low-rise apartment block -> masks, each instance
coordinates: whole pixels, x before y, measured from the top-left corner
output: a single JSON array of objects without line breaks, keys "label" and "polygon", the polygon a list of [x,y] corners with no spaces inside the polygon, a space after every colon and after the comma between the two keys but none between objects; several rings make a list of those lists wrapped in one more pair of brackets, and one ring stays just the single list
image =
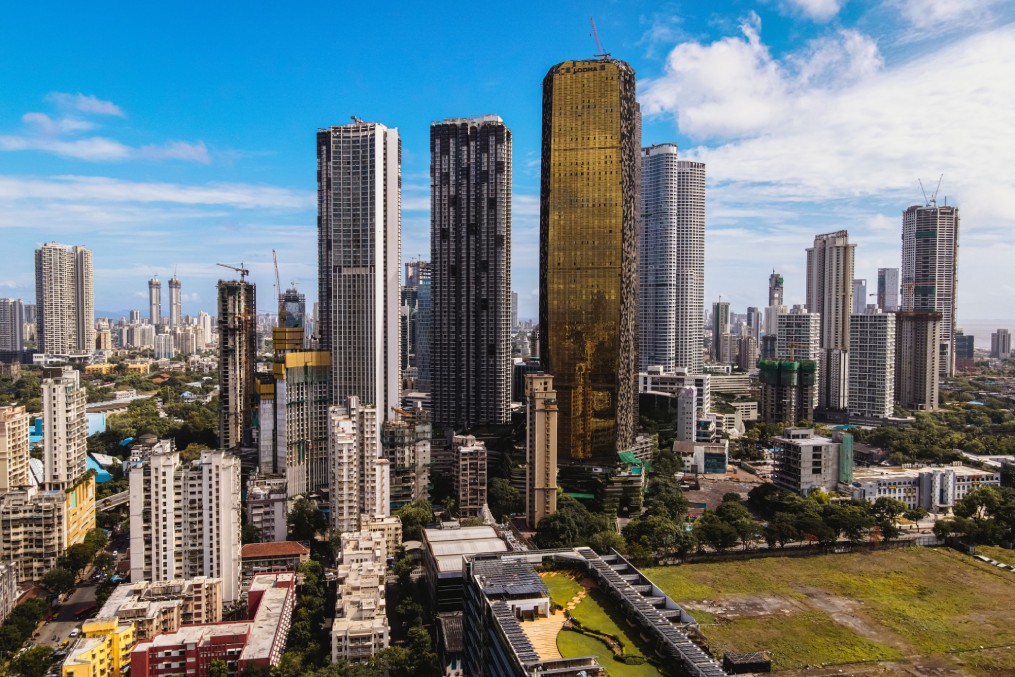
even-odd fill
[{"label": "low-rise apartment block", "polygon": [[389,628],[386,616],[386,607],[384,586],[386,573],[386,545],[384,534],[380,532],[362,531],[343,535],[341,543],[341,561],[338,568],[338,584],[335,617],[332,627],[332,660],[365,661],[389,645]]},{"label": "low-rise apartment block", "polygon": [[101,618],[118,618],[121,623],[127,622],[133,625],[136,641],[146,641],[161,633],[171,633],[186,625],[220,623],[223,617],[222,584],[221,579],[199,577],[194,579],[131,583],[119,585],[111,594],[97,616]]},{"label": "low-rise apartment block", "polygon": [[301,543],[292,541],[247,544],[242,547],[241,563],[242,579],[244,583],[252,579],[256,574],[288,571],[295,572],[301,564],[310,560],[310,549]]},{"label": "low-rise apartment block", "polygon": [[136,639],[134,625],[114,617],[99,617],[85,622],[81,629],[82,636],[71,646],[70,651],[61,668],[62,677],[120,677],[130,674],[130,655]]},{"label": "low-rise apartment block", "polygon": [[803,494],[817,489],[828,492],[835,491],[840,483],[850,483],[852,475],[852,436],[845,433],[836,433],[834,439],[815,435],[814,428],[786,428],[783,435],[773,439],[773,443],[782,450],[776,455],[774,483],[781,488]]}]

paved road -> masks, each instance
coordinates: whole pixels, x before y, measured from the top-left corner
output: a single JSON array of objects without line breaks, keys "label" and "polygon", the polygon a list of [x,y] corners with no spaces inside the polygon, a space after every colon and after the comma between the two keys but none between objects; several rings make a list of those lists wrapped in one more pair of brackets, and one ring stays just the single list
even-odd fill
[{"label": "paved road", "polygon": [[71,631],[81,626],[81,621],[74,619],[77,612],[96,601],[96,585],[91,583],[81,585],[72,592],[64,603],[55,620],[42,626],[37,637],[33,641],[37,644],[46,644],[58,648],[64,640],[68,639]]}]

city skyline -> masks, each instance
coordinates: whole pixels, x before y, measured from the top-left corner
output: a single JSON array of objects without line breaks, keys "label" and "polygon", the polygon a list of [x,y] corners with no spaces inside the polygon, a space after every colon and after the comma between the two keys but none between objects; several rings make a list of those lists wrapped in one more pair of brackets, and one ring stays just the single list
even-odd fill
[{"label": "city skyline", "polygon": [[[998,69],[1015,53],[1015,9],[983,1],[950,16],[947,6],[919,12],[919,3],[898,2],[892,11],[869,3],[824,3],[825,13],[800,0],[774,6],[666,7],[561,6],[536,23],[524,5],[507,12],[504,33],[528,47],[513,60],[491,59],[471,44],[410,59],[434,21],[412,9],[400,20],[417,28],[385,59],[372,50],[352,56],[362,37],[351,36],[349,67],[365,69],[326,93],[307,86],[321,75],[317,64],[289,79],[218,71],[195,77],[209,60],[217,64],[246,28],[262,31],[269,18],[285,44],[307,15],[243,17],[244,26],[229,28],[226,14],[210,14],[193,30],[222,32],[223,40],[181,59],[161,36],[137,47],[123,29],[140,18],[127,14],[107,27],[82,17],[97,43],[109,31],[120,38],[76,63],[40,51],[32,30],[6,36],[0,51],[36,58],[28,72],[0,66],[11,87],[0,112],[0,224],[17,254],[0,276],[3,295],[29,300],[33,294],[28,254],[46,239],[81,243],[95,251],[96,313],[146,307],[145,281],[154,274],[183,279],[183,314],[212,309],[218,260],[251,268],[251,280],[267,289],[272,277],[270,248],[278,248],[283,277],[296,280],[312,304],[315,280],[313,175],[307,169],[315,128],[343,123],[353,114],[397,128],[405,141],[403,261],[428,251],[429,209],[426,147],[429,121],[446,117],[498,113],[515,133],[513,273],[522,319],[536,317],[538,219],[539,78],[551,64],[595,51],[586,16],[594,12],[605,47],[634,66],[645,115],[642,144],[676,142],[683,156],[709,165],[705,302],[722,295],[736,309],[762,305],[766,275],[775,267],[787,277],[786,303],[803,301],[803,265],[793,253],[819,233],[845,227],[857,244],[857,278],[875,279],[878,267],[898,267],[898,217],[909,206],[923,203],[917,178],[931,191],[943,171],[942,193],[964,208],[958,320],[1015,317],[1010,289],[998,283],[1010,247],[994,242],[1012,226],[1004,205],[1013,192],[996,165],[1008,140],[1000,112],[1013,93]],[[154,94],[137,80],[144,66],[168,69],[169,86]],[[804,107],[814,100],[855,113],[825,122],[807,115]],[[234,109],[253,97],[279,100],[249,120],[238,120]],[[901,100],[917,89],[935,116],[912,116]],[[83,38],[58,25],[53,40],[72,48]],[[306,53],[296,49],[271,71],[302,65]],[[16,8],[10,25],[34,26],[29,8]],[[142,53],[138,64],[121,64],[120,49]],[[721,69],[734,75],[717,85],[706,74]],[[988,133],[975,135],[962,122],[972,118]],[[130,237],[131,261],[124,266],[122,246]],[[436,83],[422,76],[423,71],[447,73]],[[466,69],[453,68],[467,52],[472,61]],[[830,141],[831,125],[847,132]],[[253,59],[244,49],[227,58]]]}]

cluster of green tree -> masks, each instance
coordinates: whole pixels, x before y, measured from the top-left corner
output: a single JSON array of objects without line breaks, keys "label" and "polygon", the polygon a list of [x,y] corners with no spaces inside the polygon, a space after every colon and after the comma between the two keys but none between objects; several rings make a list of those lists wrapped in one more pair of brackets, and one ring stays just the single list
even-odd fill
[{"label": "cluster of green tree", "polygon": [[7,377],[0,377],[0,406],[4,406],[16,404],[23,404],[28,412],[33,413],[41,412],[41,378],[37,373],[23,370],[17,380]]},{"label": "cluster of green tree", "polygon": [[[96,557],[108,543],[108,537],[103,530],[98,528],[90,531],[85,537],[82,543],[75,544],[68,547],[64,555],[57,560],[56,565],[45,573],[41,580],[42,585],[54,594],[62,594],[71,590],[76,583],[78,576]],[[108,565],[108,560],[103,559],[101,564]]]},{"label": "cluster of green tree", "polygon": [[638,518],[632,519],[623,530],[623,537],[626,542],[626,551],[636,561],[649,561],[654,555],[678,552],[686,553],[694,550],[693,534],[688,530],[686,520],[689,504],[674,477],[680,468],[680,460],[669,449],[660,451],[653,457],[654,475],[650,481],[646,498],[646,511]]},{"label": "cluster of green tree", "polygon": [[1015,489],[1008,487],[987,486],[974,490],[958,501],[953,509],[954,517],[943,519],[935,523],[934,532],[940,537],[956,535],[972,543],[1011,546],[1015,539]]},{"label": "cluster of green tree", "polygon": [[433,522],[434,516],[431,504],[424,500],[400,507],[394,514],[402,521],[402,533],[403,541],[422,540],[422,532],[425,527]]},{"label": "cluster of green tree", "polygon": [[583,546],[597,547],[592,543],[599,545],[605,534],[616,535],[608,516],[600,513],[593,513],[572,497],[563,494],[558,497],[557,511],[543,518],[537,526],[534,541],[539,548],[549,548]]},{"label": "cluster of green tree", "polygon": [[269,670],[244,669],[244,677],[290,677],[295,674],[304,677],[430,677],[441,674],[430,636],[424,625],[418,625],[410,628],[405,644],[391,646],[377,653],[368,662],[356,663],[341,661],[319,665],[308,662],[303,654],[291,650],[284,653],[279,665]]},{"label": "cluster of green tree", "polygon": [[303,577],[287,640],[288,653],[298,653],[302,663],[313,666],[322,665],[326,662],[330,653],[330,636],[324,624],[326,605],[329,599],[329,587],[324,579],[324,571],[321,563],[310,561],[300,565],[297,572]]},{"label": "cluster of green tree", "polygon": [[54,651],[49,645],[39,645],[18,654],[11,660],[6,674],[10,677],[44,677],[48,674],[53,662],[52,658]]},{"label": "cluster of green tree", "polygon": [[488,484],[487,503],[493,516],[501,522],[506,522],[511,515],[525,512],[524,497],[518,490],[511,486],[507,479],[500,477],[492,477]]},{"label": "cluster of green tree", "polygon": [[821,492],[813,492],[807,497],[779,489],[773,485],[765,484],[755,488],[748,494],[748,503],[758,513],[768,518],[767,524],[756,528],[755,533],[738,532],[735,540],[730,533],[712,535],[705,543],[718,550],[728,549],[740,541],[747,549],[753,542],[763,539],[770,547],[783,546],[791,542],[803,542],[830,545],[844,537],[854,544],[874,538],[885,541],[896,539],[902,533],[897,521],[901,517],[915,521],[927,515],[927,511],[921,508],[909,509],[904,502],[888,497],[881,497],[872,503],[862,500],[830,501],[828,495]]},{"label": "cluster of green tree", "polygon": [[130,437],[136,438],[145,434],[152,434],[159,438],[173,438],[183,460],[192,460],[197,458],[201,450],[218,447],[218,401],[214,398],[209,403],[176,401],[163,406],[166,417],[160,416],[157,402],[153,397],[130,401],[127,412],[107,418],[107,431],[89,437],[89,451],[125,457],[128,449],[119,445],[121,441]]},{"label": "cluster of green tree", "polygon": [[30,598],[15,606],[0,627],[0,654],[9,655],[17,651],[32,635],[39,623],[48,614],[48,607],[44,600],[36,598]]},{"label": "cluster of green tree", "polygon": [[762,460],[764,449],[772,445],[772,438],[781,435],[785,426],[781,423],[768,423],[757,421],[748,425],[744,434],[730,444],[730,454],[731,458],[747,460]]},{"label": "cluster of green tree", "polygon": [[890,462],[899,464],[913,461],[950,462],[961,458],[955,449],[977,454],[1015,454],[1015,414],[1009,409],[1010,405],[998,400],[992,403],[988,401],[982,406],[974,405],[954,406],[935,412],[918,412],[914,414],[916,422],[899,427],[883,426],[868,430],[856,429],[852,431],[856,440],[888,451]]}]

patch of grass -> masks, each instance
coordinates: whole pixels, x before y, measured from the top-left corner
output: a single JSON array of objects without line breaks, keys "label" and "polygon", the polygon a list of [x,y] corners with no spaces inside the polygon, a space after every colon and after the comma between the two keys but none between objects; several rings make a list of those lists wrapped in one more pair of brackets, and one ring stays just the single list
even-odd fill
[{"label": "patch of grass", "polygon": [[1010,565],[1015,566],[1015,550],[1008,549],[994,546],[986,546],[978,545],[976,548],[976,554],[982,555],[1003,563]]},{"label": "patch of grass", "polygon": [[997,675],[1015,674],[1015,648],[1009,647],[994,648],[960,654],[956,658],[968,674],[985,677],[993,677]]},{"label": "patch of grass", "polygon": [[576,607],[571,613],[576,620],[585,628],[617,637],[623,645],[625,654],[633,654],[645,656],[653,655],[649,647],[640,647],[628,632],[629,626],[613,602],[607,596],[597,589],[592,589],[589,593]]},{"label": "patch of grass", "polygon": [[569,601],[581,591],[582,587],[579,582],[572,577],[568,572],[560,571],[556,571],[551,573],[545,573],[541,575],[542,580],[549,590],[550,597],[552,602],[562,607],[566,606]]},{"label": "patch of grass", "polygon": [[822,611],[808,611],[800,613],[745,618],[702,629],[716,654],[731,651],[744,652],[760,650],[770,650],[774,669],[792,669],[812,665],[850,663],[863,661],[900,659],[901,653],[893,648],[855,636],[851,630],[837,623]]},{"label": "patch of grass", "polygon": [[599,640],[577,632],[569,631],[561,631],[557,636],[557,647],[562,657],[569,658],[584,656],[595,656],[599,662],[607,671],[611,677],[659,677],[660,673],[657,669],[648,663],[640,665],[626,665],[613,659],[613,653],[605,643]]},{"label": "patch of grass", "polygon": [[[775,648],[783,642],[779,633],[792,640],[781,653],[791,659],[773,657],[783,668],[803,662],[812,664],[854,661],[886,652],[933,655],[960,649],[1015,643],[1015,607],[997,601],[1015,598],[1015,576],[948,549],[913,548],[865,553],[794,558],[774,558],[650,568],[643,572],[677,601],[727,600],[755,595],[776,596],[790,599],[805,610],[798,614],[757,616],[700,628],[707,638],[721,647],[739,651]],[[868,627],[883,644],[876,644],[834,620],[804,593],[815,591],[840,598],[858,620]],[[835,646],[826,647],[822,637],[833,638]],[[823,629],[819,634],[808,623]],[[782,625],[780,633],[769,631]]]}]

